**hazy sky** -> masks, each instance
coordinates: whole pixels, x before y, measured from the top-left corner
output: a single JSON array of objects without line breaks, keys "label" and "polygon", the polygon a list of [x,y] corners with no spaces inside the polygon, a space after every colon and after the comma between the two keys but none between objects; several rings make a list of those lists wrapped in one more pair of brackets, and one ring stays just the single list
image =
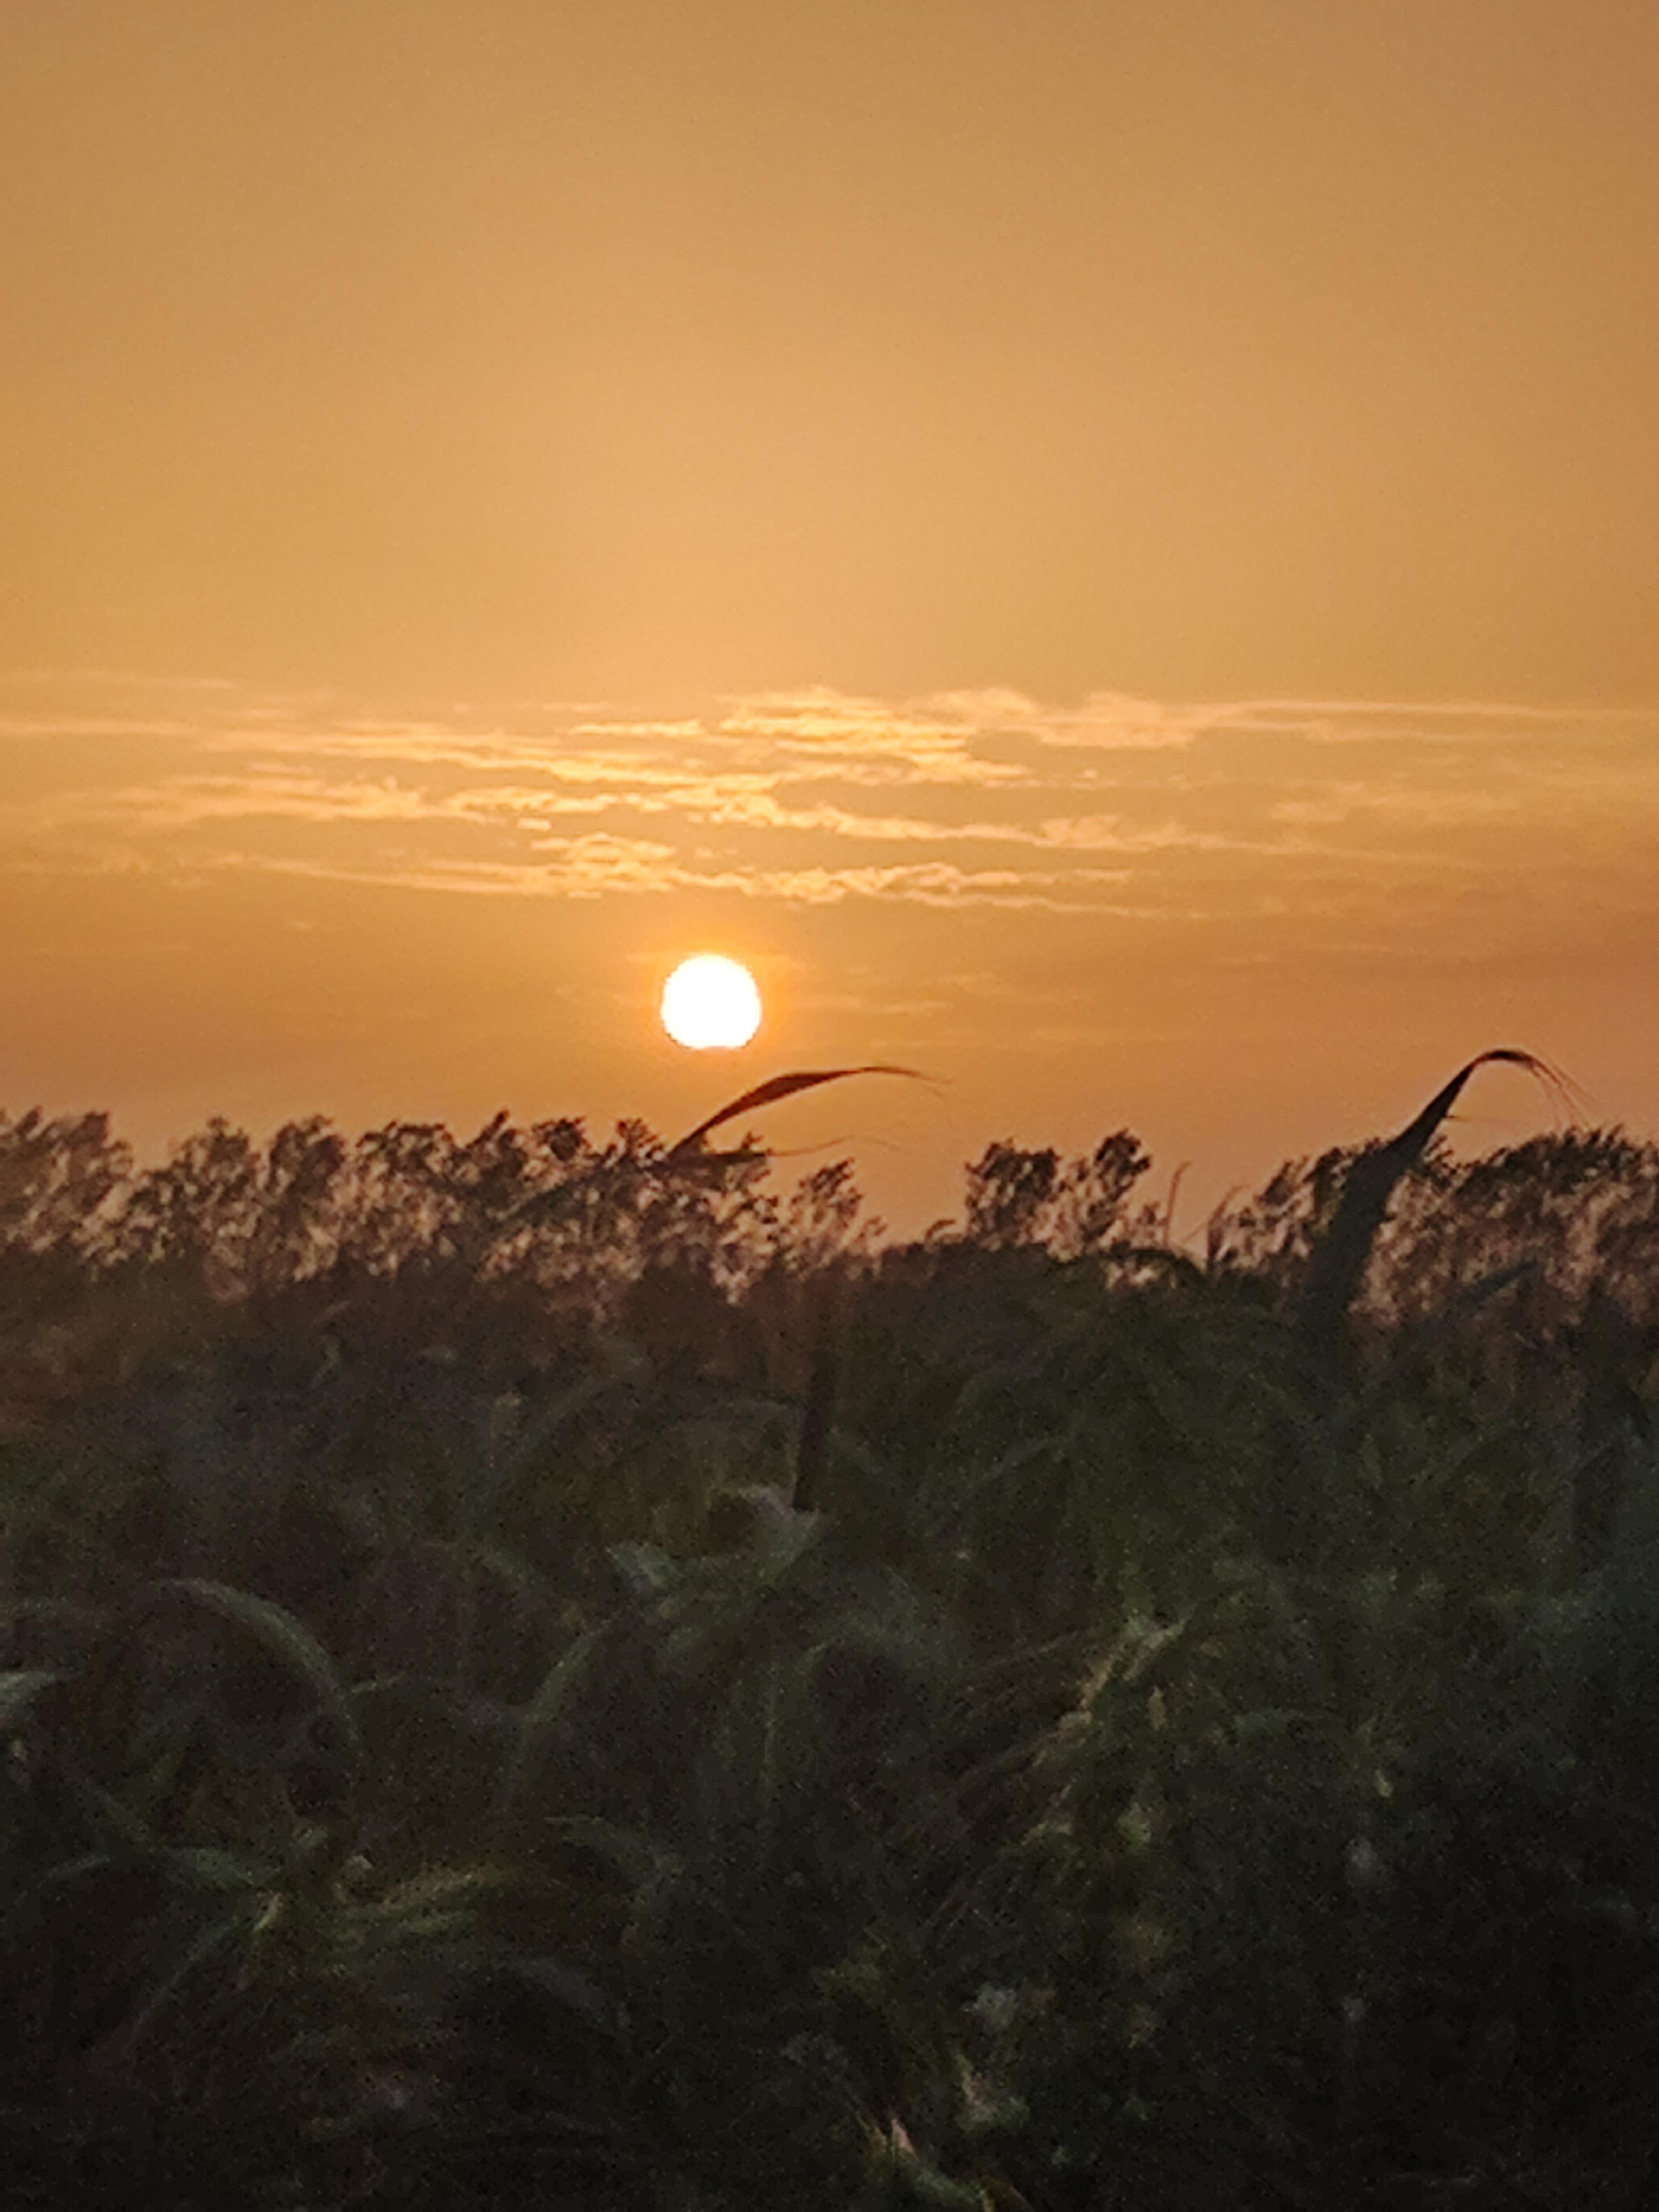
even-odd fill
[{"label": "hazy sky", "polygon": [[[846,1138],[882,1211],[911,1227],[955,1205],[962,1162],[996,1135],[1081,1150],[1125,1122],[1201,1198],[1296,1155],[1395,1126],[1474,1051],[1516,1043],[1565,1064],[1601,1120],[1659,1127],[1659,11],[1650,0],[0,0],[0,1105],[109,1109],[149,1146],[222,1111],[259,1132],[312,1109],[342,1120],[641,1115],[666,1134],[780,1067],[898,1058],[940,1078],[939,1093],[872,1083],[776,1109],[763,1126],[781,1148]],[[707,948],[751,960],[770,1018],[743,1055],[687,1056],[655,1032],[654,995],[675,957]],[[1519,1075],[1472,1091],[1464,1142],[1509,1141],[1546,1115]]]}]

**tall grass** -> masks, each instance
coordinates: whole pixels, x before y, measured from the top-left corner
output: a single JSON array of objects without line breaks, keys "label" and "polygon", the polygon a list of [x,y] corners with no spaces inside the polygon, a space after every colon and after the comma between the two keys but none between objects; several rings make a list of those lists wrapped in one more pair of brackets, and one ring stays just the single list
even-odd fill
[{"label": "tall grass", "polygon": [[0,1127],[6,1434],[0,1437],[0,2143],[13,2202],[809,2208],[1638,2203],[1658,2147],[1649,2088],[1659,2039],[1652,1667],[1659,1655],[1656,1155],[1619,1133],[1571,1132],[1458,1165],[1437,1135],[1474,1060],[1389,1145],[1295,1169],[1213,1224],[1203,1257],[1170,1247],[1166,1212],[1133,1201],[1148,1161],[1126,1131],[1076,1162],[994,1145],[968,1171],[964,1225],[896,1248],[866,1232],[843,1164],[774,1197],[757,1141],[711,1154],[714,1130],[852,1070],[776,1079],[665,1147],[641,1128],[381,1132],[353,1146],[307,1123],[260,1152],[222,1127],[139,1176],[98,1119]]}]

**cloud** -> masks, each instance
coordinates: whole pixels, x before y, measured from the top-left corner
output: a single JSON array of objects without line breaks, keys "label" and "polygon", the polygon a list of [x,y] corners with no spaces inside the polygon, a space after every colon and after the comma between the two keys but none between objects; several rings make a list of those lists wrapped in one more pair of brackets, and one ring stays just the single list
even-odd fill
[{"label": "cloud", "polygon": [[984,732],[980,726],[927,711],[929,702],[906,707],[818,690],[800,693],[765,694],[730,703],[716,726],[719,736],[757,740],[797,759],[804,756],[822,769],[830,763],[863,781],[1006,785],[1020,782],[1027,773],[1020,765],[981,757],[973,750],[974,739]]},{"label": "cloud", "polygon": [[1098,898],[1073,896],[1085,883],[1091,886],[1123,881],[1122,871],[1031,874],[1013,871],[969,871],[945,862],[873,867],[721,870],[688,863],[675,847],[647,841],[598,836],[566,841],[535,862],[473,861],[441,857],[379,866],[264,854],[248,848],[221,852],[209,864],[216,872],[247,872],[413,890],[459,891],[522,897],[594,899],[609,894],[654,896],[674,892],[724,893],[750,900],[775,899],[813,907],[852,898],[872,898],[937,907],[989,906],[1083,913],[1101,911]]},{"label": "cloud", "polygon": [[33,676],[0,696],[0,736],[19,741],[0,790],[0,826],[12,867],[267,871],[447,893],[587,899],[698,894],[814,906],[845,902],[1140,916],[1279,915],[1309,925],[1408,899],[1413,915],[1453,915],[1455,884],[1524,883],[1530,896],[1586,855],[1637,904],[1652,875],[1643,827],[1659,813],[1659,714],[1455,702],[1293,701],[1153,702],[1105,692],[1058,708],[1006,689],[964,690],[894,702],[819,688],[725,698],[684,716],[642,717],[592,702],[412,714],[339,712],[339,702],[255,694],[215,679],[146,686],[101,671],[80,685]]},{"label": "cloud", "polygon": [[199,738],[198,726],[188,720],[166,721],[158,718],[112,717],[87,714],[28,715],[0,715],[0,738],[25,742],[59,742],[67,738],[111,738],[142,740],[170,738],[188,742]]},{"label": "cloud", "polygon": [[1127,826],[1120,816],[1095,816],[1045,820],[1039,842],[1060,848],[1139,854],[1181,851],[1245,852],[1282,850],[1282,847],[1199,830],[1171,821],[1135,828]]}]

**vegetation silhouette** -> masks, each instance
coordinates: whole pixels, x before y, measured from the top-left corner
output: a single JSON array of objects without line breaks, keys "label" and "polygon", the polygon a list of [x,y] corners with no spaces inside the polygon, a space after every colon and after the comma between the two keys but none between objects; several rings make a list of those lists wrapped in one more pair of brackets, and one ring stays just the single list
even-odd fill
[{"label": "vegetation silhouette", "polygon": [[1565,1078],[1536,1056],[1514,1048],[1497,1048],[1476,1055],[1443,1087],[1409,1125],[1391,1139],[1363,1150],[1348,1165],[1335,1212],[1317,1241],[1299,1299],[1303,1326],[1311,1337],[1328,1342],[1341,1328],[1368,1262],[1390,1199],[1401,1177],[1416,1166],[1472,1076],[1482,1066],[1499,1061],[1521,1066],[1562,1097],[1571,1095]]},{"label": "vegetation silhouette", "polygon": [[999,1140],[966,1167],[962,1217],[902,1243],[867,1220],[846,1160],[777,1191],[759,1141],[711,1152],[716,1129],[858,1068],[776,1077],[665,1146],[643,1126],[394,1124],[350,1140],[314,1118],[258,1144],[220,1121],[142,1170],[102,1116],[0,1118],[0,2147],[12,2202],[750,2209],[943,2206],[1036,2212],[1129,2204],[1638,2203],[1659,2153],[1659,1897],[1652,1682],[1659,1656],[1659,1147],[1618,1131],[1570,1127],[1459,1161],[1441,1133],[1461,1089],[1490,1060],[1553,1073],[1508,1047],[1474,1060],[1391,1141],[1287,1165],[1186,1248],[1139,1191],[1152,1161],[1127,1129],[1075,1159]]},{"label": "vegetation silhouette", "polygon": [[706,1119],[670,1148],[668,1158],[679,1163],[697,1154],[707,1135],[746,1112],[751,1112],[811,1088],[856,1075],[877,1073],[896,1075],[922,1081],[928,1080],[915,1070],[884,1064],[872,1064],[836,1069],[787,1073],[765,1080],[746,1091]]}]

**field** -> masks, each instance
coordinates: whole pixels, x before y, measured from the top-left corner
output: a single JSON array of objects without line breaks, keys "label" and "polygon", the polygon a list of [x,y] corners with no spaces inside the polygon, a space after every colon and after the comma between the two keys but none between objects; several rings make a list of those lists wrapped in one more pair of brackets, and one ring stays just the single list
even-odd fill
[{"label": "field", "polygon": [[906,1246],[884,1242],[841,1163],[779,1193],[762,1142],[664,1144],[646,1128],[392,1127],[352,1141],[313,1121],[258,1146],[218,1123],[141,1173],[102,1118],[0,1120],[0,2203],[757,2212],[1164,2212],[1164,2208],[1622,2207],[1650,2201],[1659,2137],[1659,1147],[1577,1127],[1460,1164],[1440,1130],[1473,1062],[1391,1143],[1294,1164],[1177,1248],[1129,1132],[1074,1161],[994,1143],[967,1172],[963,1218]]}]

